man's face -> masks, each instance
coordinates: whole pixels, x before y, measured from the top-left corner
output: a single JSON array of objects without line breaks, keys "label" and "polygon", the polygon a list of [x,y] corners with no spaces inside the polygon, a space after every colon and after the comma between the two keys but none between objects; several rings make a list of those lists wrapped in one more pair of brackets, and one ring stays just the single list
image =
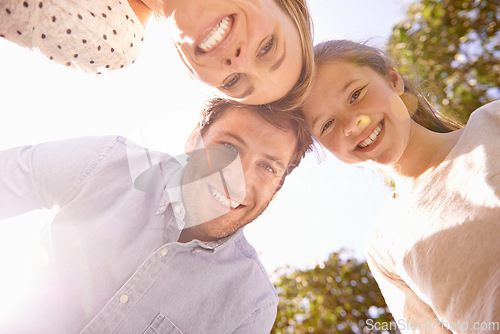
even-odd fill
[{"label": "man's face", "polygon": [[280,182],[291,159],[296,145],[296,136],[288,131],[283,131],[270,124],[254,112],[241,108],[228,107],[220,117],[207,128],[202,137],[206,150],[197,150],[191,155],[183,177],[182,196],[186,211],[187,232],[201,240],[215,240],[230,235],[259,216],[267,206],[279,188]]}]

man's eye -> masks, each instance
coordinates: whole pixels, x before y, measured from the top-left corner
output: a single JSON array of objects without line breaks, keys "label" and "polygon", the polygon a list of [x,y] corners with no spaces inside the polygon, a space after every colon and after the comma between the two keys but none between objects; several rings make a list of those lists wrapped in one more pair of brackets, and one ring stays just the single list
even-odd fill
[{"label": "man's eye", "polygon": [[334,121],[333,120],[329,120],[329,121],[325,123],[321,131],[321,135],[322,134],[332,125]]},{"label": "man's eye", "polygon": [[237,85],[240,80],[240,73],[236,73],[232,75],[226,78],[227,79],[223,82],[222,87],[223,88],[227,90],[228,90],[232,88]]},{"label": "man's eye", "polygon": [[238,152],[238,149],[233,145],[228,143],[224,143],[225,146],[232,150],[236,152]]},{"label": "man's eye", "polygon": [[263,163],[263,164],[260,165],[267,170],[269,172],[273,174],[275,174],[276,173],[274,169],[268,164]]},{"label": "man's eye", "polygon": [[269,53],[272,49],[274,45],[274,37],[271,37],[270,39],[259,52],[259,56],[263,56]]}]

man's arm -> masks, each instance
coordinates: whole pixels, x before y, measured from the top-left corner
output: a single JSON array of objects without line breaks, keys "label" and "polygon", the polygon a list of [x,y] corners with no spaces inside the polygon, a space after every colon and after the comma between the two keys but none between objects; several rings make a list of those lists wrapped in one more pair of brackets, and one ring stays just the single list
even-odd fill
[{"label": "man's arm", "polygon": [[47,143],[31,146],[17,147],[0,152],[0,220],[22,214],[33,210],[63,205],[71,190],[87,172],[91,171],[92,166],[109,145],[117,140],[113,137],[88,137]]}]

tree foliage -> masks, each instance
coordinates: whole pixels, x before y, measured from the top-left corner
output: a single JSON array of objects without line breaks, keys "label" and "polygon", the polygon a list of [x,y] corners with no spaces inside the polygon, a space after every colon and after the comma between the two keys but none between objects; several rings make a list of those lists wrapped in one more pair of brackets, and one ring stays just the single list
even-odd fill
[{"label": "tree foliage", "polygon": [[[406,18],[395,26],[388,45],[388,52],[397,63],[402,73],[407,75],[419,85],[425,84],[425,89],[421,89],[431,102],[445,114],[451,116],[464,123],[472,111],[484,104],[500,97],[500,2],[495,0],[421,0],[410,5]],[[419,82],[418,78],[423,78],[425,82]]]},{"label": "tree foliage", "polygon": [[[279,298],[278,315],[272,333],[378,333],[374,330],[367,331],[367,328],[379,328],[391,321],[392,317],[386,305],[379,289],[370,271],[366,262],[347,256],[345,251],[332,253],[327,261],[309,270],[300,270],[290,271],[281,275],[275,283]],[[378,322],[381,326],[367,326],[367,319],[373,319],[368,322]]]}]

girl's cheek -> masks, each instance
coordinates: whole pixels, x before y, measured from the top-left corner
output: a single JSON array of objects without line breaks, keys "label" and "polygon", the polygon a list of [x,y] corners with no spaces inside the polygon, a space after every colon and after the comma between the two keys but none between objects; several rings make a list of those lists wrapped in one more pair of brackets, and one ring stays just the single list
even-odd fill
[{"label": "girl's cheek", "polygon": [[338,152],[339,145],[340,143],[336,140],[334,136],[330,134],[331,135],[326,136],[320,141],[327,149],[333,153]]}]

